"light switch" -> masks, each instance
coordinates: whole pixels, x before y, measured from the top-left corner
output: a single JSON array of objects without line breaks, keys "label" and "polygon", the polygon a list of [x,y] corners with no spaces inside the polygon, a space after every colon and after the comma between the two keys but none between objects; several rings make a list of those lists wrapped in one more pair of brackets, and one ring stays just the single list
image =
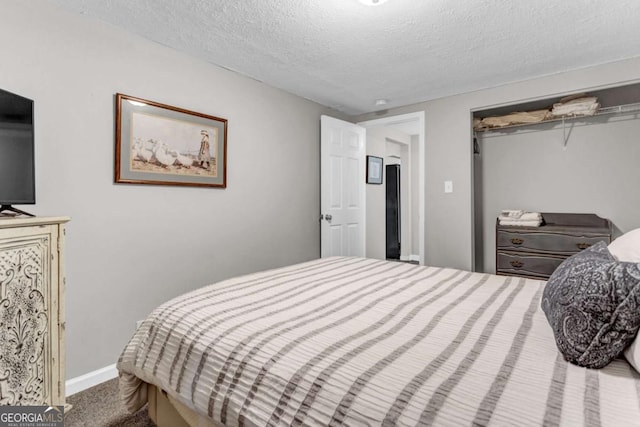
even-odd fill
[{"label": "light switch", "polygon": [[452,193],[453,191],[453,182],[451,181],[445,181],[444,184],[444,192],[447,193]]}]

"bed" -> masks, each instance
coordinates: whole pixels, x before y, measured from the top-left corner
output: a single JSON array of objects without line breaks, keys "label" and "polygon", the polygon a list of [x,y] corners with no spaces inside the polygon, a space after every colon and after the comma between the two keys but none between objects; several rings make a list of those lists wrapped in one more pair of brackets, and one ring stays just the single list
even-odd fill
[{"label": "bed", "polygon": [[521,426],[560,425],[640,425],[640,375],[621,357],[601,369],[587,369],[566,362],[558,350],[549,323],[540,307],[545,281],[353,257],[331,257],[231,279],[190,292],[158,307],[141,325],[123,351],[118,362],[121,394],[131,412],[150,402],[150,411],[158,425],[179,426],[175,413],[182,414],[184,425],[264,426],[269,425],[365,426],[424,425],[452,426],[467,425],[517,425]]}]

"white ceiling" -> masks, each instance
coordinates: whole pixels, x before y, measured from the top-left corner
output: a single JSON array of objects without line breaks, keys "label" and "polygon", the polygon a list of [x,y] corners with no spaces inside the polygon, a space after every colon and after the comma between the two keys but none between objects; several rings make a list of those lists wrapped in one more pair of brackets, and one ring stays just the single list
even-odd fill
[{"label": "white ceiling", "polygon": [[[183,51],[207,61],[352,115],[395,107],[584,67],[640,56],[640,0],[390,0],[382,5],[369,7],[353,0],[49,0],[72,11],[113,24],[161,44]],[[375,106],[375,99],[388,99],[386,106]]]}]

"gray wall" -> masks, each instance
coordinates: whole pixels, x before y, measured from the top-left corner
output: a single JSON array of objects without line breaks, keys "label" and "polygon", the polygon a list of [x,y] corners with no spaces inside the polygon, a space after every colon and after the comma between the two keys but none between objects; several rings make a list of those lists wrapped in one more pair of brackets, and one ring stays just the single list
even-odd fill
[{"label": "gray wall", "polygon": [[613,221],[617,234],[640,226],[640,192],[637,187],[640,182],[640,121],[636,114],[621,116],[601,116],[567,123],[566,132],[568,136],[566,148],[564,142],[564,130],[561,124],[544,124],[505,133],[479,133],[480,155],[476,157],[476,170],[480,176],[477,184],[476,201],[482,223],[476,234],[478,251],[483,260],[477,267],[478,271],[495,272],[495,219],[502,209],[522,209],[545,212],[573,212],[594,213]]},{"label": "gray wall", "polygon": [[[360,116],[355,119],[361,121],[425,110],[425,154],[426,158],[425,183],[425,263],[434,266],[444,266],[472,270],[474,266],[474,219],[473,166],[471,116],[472,111],[538,99],[546,98],[638,81],[640,77],[637,71],[640,67],[640,58],[627,60],[502,86]],[[443,190],[444,180],[453,180],[454,193],[445,194]],[[634,226],[640,226],[640,216]]]},{"label": "gray wall", "polygon": [[[386,225],[385,218],[385,195],[386,173],[383,173],[383,181],[381,185],[373,184],[366,184],[365,188],[366,194],[366,256],[371,258],[382,259],[386,258],[385,246],[386,242],[385,229]],[[385,128],[375,127],[367,130],[366,154],[379,157],[385,158],[386,154]]]},{"label": "gray wall", "polygon": [[419,199],[420,201],[419,192],[419,139],[417,135],[412,135],[411,138],[411,200],[411,222],[413,230],[413,235],[411,241],[411,249],[410,254],[414,256],[419,256],[420,252],[419,247]]},{"label": "gray wall", "polygon": [[[319,257],[319,118],[322,113],[337,114],[311,102],[126,33],[111,26],[64,12],[44,1],[3,1],[0,16],[0,87],[35,100],[37,179],[37,206],[24,208],[39,215],[71,215],[67,236],[67,379],[113,364],[133,331],[136,320],[144,318],[154,307],[176,295],[231,276]],[[114,94],[119,92],[228,119],[228,186],[227,190],[114,184]]]}]

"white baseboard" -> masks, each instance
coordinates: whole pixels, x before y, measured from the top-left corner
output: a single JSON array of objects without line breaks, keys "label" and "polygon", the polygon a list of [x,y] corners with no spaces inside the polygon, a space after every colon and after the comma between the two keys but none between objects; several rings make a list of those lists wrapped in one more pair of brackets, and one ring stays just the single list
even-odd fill
[{"label": "white baseboard", "polygon": [[419,259],[419,255],[403,255],[399,258],[403,261],[408,261],[419,262],[420,258]]},{"label": "white baseboard", "polygon": [[115,364],[93,371],[78,377],[67,380],[65,384],[66,390],[66,396],[70,396],[74,394],[109,380],[117,377],[118,373]]}]

